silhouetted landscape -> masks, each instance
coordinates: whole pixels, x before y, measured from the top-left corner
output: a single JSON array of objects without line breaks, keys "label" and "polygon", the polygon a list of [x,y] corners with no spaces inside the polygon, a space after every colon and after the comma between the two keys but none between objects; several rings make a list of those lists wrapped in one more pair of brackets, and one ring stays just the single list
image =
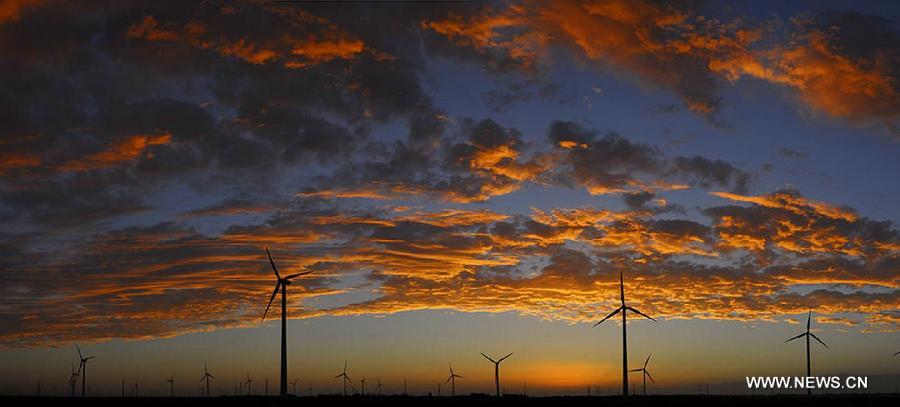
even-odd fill
[{"label": "silhouetted landscape", "polygon": [[337,406],[398,407],[453,407],[457,406],[476,407],[500,406],[505,407],[545,407],[556,406],[575,407],[618,406],[623,405],[636,406],[802,406],[826,407],[831,406],[896,406],[900,400],[900,395],[834,395],[809,397],[805,396],[660,396],[633,397],[625,400],[618,396],[596,397],[577,396],[559,397],[525,397],[507,396],[498,399],[486,395],[451,397],[365,396],[337,396],[291,397],[286,398],[242,396],[238,397],[158,397],[124,398],[108,397],[100,398],[0,397],[0,401],[7,405],[90,406],[94,407],[117,406],[183,406],[187,407],[274,406],[298,406],[321,407]]}]

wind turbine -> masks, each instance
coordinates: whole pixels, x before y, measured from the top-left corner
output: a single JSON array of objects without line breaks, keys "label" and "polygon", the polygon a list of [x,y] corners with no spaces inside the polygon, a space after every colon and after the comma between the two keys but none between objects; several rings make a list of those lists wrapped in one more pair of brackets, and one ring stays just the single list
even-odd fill
[{"label": "wind turbine", "polygon": [[655,380],[652,377],[647,369],[647,366],[652,355],[651,353],[646,360],[642,368],[638,369],[633,369],[629,372],[642,372],[643,380],[643,388],[642,392],[643,396],[646,396],[646,380],[649,376],[651,382],[655,384]]},{"label": "wind turbine", "polygon": [[627,311],[630,311],[656,322],[656,320],[649,316],[627,305],[625,300],[623,276],[622,271],[620,271],[620,292],[621,306],[594,325],[594,328],[603,322],[621,312],[622,314],[622,332],[623,340],[622,344],[623,348],[623,396],[628,397],[628,380],[627,357],[627,319],[626,315]]},{"label": "wind turbine", "polygon": [[216,378],[208,371],[206,363],[204,365],[204,373],[203,377],[201,377],[200,381],[206,381],[206,397],[209,397],[210,392],[209,389],[209,379],[212,378]]},{"label": "wind turbine", "polygon": [[[814,334],[810,332],[811,314],[811,309],[808,314],[808,318],[806,326],[806,331],[796,336],[786,340],[785,342],[789,342],[802,337],[806,336],[806,353],[807,377],[811,376],[810,349],[810,336],[816,340],[821,344],[827,348],[829,347]],[[811,388],[807,388],[808,395],[811,395]]]},{"label": "wind turbine", "polygon": [[82,397],[86,396],[85,395],[86,384],[86,365],[88,360],[95,358],[96,356],[84,357],[80,350],[80,348],[76,343],[76,347],[79,355],[80,361],[80,366],[79,370],[82,381]]},{"label": "wind turbine", "polygon": [[382,386],[383,386],[380,380],[380,378],[377,378],[377,383],[376,387],[377,393],[380,397],[382,394]]},{"label": "wind turbine", "polygon": [[365,377],[364,375],[360,381],[361,385],[361,395],[364,396],[365,396]]},{"label": "wind turbine", "polygon": [[291,383],[292,385],[293,394],[296,396],[297,394],[296,387],[299,380],[300,379],[296,379]]},{"label": "wind turbine", "polygon": [[352,382],[352,381],[347,374],[347,362],[345,362],[345,365],[343,370],[341,374],[336,375],[334,378],[342,378],[343,384],[343,396],[347,396],[347,382]]},{"label": "wind turbine", "polygon": [[167,378],[166,383],[167,381],[170,385],[170,397],[174,397],[174,371],[172,375],[168,380]]},{"label": "wind turbine", "polygon": [[248,384],[248,388],[247,393],[248,396],[252,394],[251,390],[252,388],[252,383],[256,382],[250,376],[248,371],[247,373],[247,378],[246,383]]},{"label": "wind turbine", "polygon": [[73,364],[71,367],[70,385],[71,389],[71,396],[74,397],[76,396],[76,389],[78,377],[80,376],[81,366],[80,364],[78,372],[75,371],[74,366]]},{"label": "wind turbine", "polygon": [[499,371],[499,366],[501,362],[513,354],[514,353],[510,353],[499,360],[495,360],[489,357],[483,353],[481,355],[490,361],[495,364],[495,381],[496,397],[500,397]]},{"label": "wind turbine", "polygon": [[455,380],[458,376],[458,378],[463,378],[463,376],[455,374],[452,368],[452,364],[448,363],[450,370],[450,375],[448,378],[446,382],[450,382],[451,384],[451,396],[455,396]]},{"label": "wind turbine", "polygon": [[287,348],[286,331],[287,323],[286,312],[287,308],[286,301],[287,296],[286,287],[291,284],[290,280],[296,277],[311,273],[311,271],[293,274],[283,277],[279,273],[273,260],[267,248],[265,249],[272,268],[277,279],[276,285],[268,303],[262,319],[263,322],[272,303],[280,288],[281,294],[281,349],[280,395],[283,397],[287,395],[287,385],[288,381],[287,366]]}]

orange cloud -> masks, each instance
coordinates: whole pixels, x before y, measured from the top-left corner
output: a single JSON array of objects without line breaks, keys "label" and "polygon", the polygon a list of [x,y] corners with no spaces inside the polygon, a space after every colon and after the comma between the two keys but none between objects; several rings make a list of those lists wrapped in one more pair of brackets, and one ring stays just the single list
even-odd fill
[{"label": "orange cloud", "polygon": [[172,137],[170,133],[164,133],[162,134],[150,135],[142,134],[129,136],[120,141],[115,143],[105,150],[80,159],[72,160],[66,162],[59,166],[59,169],[63,171],[86,171],[110,167],[116,165],[132,161],[144,154],[148,148],[152,146],[169,144]]},{"label": "orange cloud", "polygon": [[[127,31],[127,37],[132,38],[175,43],[182,42],[194,47],[211,50],[223,55],[241,59],[252,64],[269,64],[277,61],[287,68],[303,68],[336,60],[352,60],[367,50],[363,41],[351,37],[323,19],[298,10],[296,15],[288,15],[275,12],[269,15],[277,23],[298,29],[287,34],[271,38],[259,37],[232,38],[216,31],[217,26],[213,26],[209,21],[191,21],[180,27],[174,24],[160,24],[153,15],[146,16],[139,22],[131,25]],[[310,27],[318,27],[318,32],[302,32]],[[223,13],[222,18],[230,18],[233,13]],[[377,57],[384,57],[379,53],[375,53]]]}]

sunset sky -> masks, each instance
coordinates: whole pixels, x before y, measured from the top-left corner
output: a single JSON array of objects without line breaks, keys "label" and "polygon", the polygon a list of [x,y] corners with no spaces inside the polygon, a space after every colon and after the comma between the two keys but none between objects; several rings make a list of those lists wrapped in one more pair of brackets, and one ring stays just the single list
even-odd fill
[{"label": "sunset sky", "polygon": [[45,393],[65,394],[77,344],[90,355],[87,380],[93,394],[119,395],[121,380],[141,382],[142,394],[166,394],[173,371],[178,394],[197,394],[204,362],[215,376],[212,392],[228,395],[246,374],[277,392],[280,324],[275,318],[259,323],[276,280],[264,255],[268,247],[283,274],[312,271],[289,286],[289,378],[318,393],[338,392],[345,360],[352,379],[383,380],[387,391],[432,392],[448,377],[448,360],[461,375],[456,393],[492,391],[493,367],[479,355],[512,355],[500,368],[505,391],[520,392],[526,379],[531,394],[584,394],[588,385],[612,392],[621,381],[621,328],[615,320],[591,327],[617,306],[620,271],[630,303],[659,321],[629,320],[629,364],[639,367],[650,352],[656,392],[694,392],[698,383],[741,383],[746,375],[805,375],[804,344],[784,340],[801,332],[812,308],[814,331],[830,348],[813,347],[813,373],[870,376],[881,391],[895,391],[900,374],[900,305],[900,3],[881,1],[562,1],[283,3],[268,1],[108,1],[2,0],[0,15],[0,394],[31,393],[40,380]]}]

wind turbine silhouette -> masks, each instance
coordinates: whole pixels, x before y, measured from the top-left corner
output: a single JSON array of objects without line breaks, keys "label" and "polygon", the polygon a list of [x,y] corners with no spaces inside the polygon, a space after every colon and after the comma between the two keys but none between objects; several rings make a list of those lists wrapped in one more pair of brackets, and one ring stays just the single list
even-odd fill
[{"label": "wind turbine silhouette", "polygon": [[248,371],[247,373],[247,378],[246,383],[248,384],[248,388],[247,393],[248,396],[252,394],[251,390],[252,388],[252,383],[256,382],[250,376]]},{"label": "wind turbine silhouette", "polygon": [[458,376],[458,378],[463,378],[463,376],[455,374],[452,368],[452,363],[451,365],[449,361],[448,363],[450,370],[450,375],[447,380],[446,382],[450,382],[451,384],[451,396],[455,396],[455,380]]},{"label": "wind turbine silhouette", "polygon": [[361,385],[361,395],[364,396],[365,396],[365,377],[364,375],[360,381]]},{"label": "wind turbine silhouette", "polygon": [[383,395],[382,394],[382,386],[383,386],[380,380],[380,378],[377,378],[377,382],[376,389],[379,396]]},{"label": "wind turbine silhouette", "polygon": [[280,396],[285,397],[287,394],[288,373],[287,372],[287,349],[286,330],[287,324],[286,311],[287,307],[286,302],[287,295],[286,291],[286,287],[291,284],[290,280],[296,277],[311,273],[311,271],[293,274],[283,277],[279,273],[275,264],[267,248],[265,249],[272,268],[277,280],[276,285],[268,303],[262,319],[263,322],[272,303],[280,288],[281,288],[281,354],[280,389]]},{"label": "wind turbine silhouette", "polygon": [[651,382],[655,384],[655,380],[652,377],[647,369],[647,366],[652,355],[651,353],[646,360],[642,368],[638,369],[633,369],[629,372],[642,372],[643,380],[643,386],[642,395],[646,396],[646,380],[649,376]]},{"label": "wind turbine silhouette", "polygon": [[490,361],[495,364],[495,383],[496,397],[500,397],[499,370],[499,366],[501,362],[513,354],[514,353],[510,353],[499,360],[495,360],[489,357],[483,353],[480,354]]},{"label": "wind turbine silhouette", "polygon": [[623,359],[623,396],[628,397],[628,380],[627,357],[627,319],[626,315],[627,311],[630,311],[656,322],[656,320],[649,316],[627,305],[625,300],[623,276],[622,271],[620,271],[620,292],[621,306],[594,325],[594,328],[603,322],[621,312],[622,313]]},{"label": "wind turbine silhouette", "polygon": [[167,378],[166,383],[167,381],[170,385],[170,397],[174,397],[174,371],[172,375],[168,380]]},{"label": "wind turbine silhouette", "polygon": [[296,396],[297,394],[296,387],[299,380],[300,379],[296,379],[291,383],[292,385],[293,394]]},{"label": "wind turbine silhouette", "polygon": [[343,384],[343,396],[347,396],[347,382],[352,382],[352,381],[347,374],[347,363],[345,360],[345,365],[343,370],[341,374],[336,375],[334,378],[342,378]]},{"label": "wind turbine silhouette", "polygon": [[86,381],[86,365],[89,360],[94,358],[96,356],[84,357],[81,351],[80,352],[80,348],[76,343],[76,347],[79,355],[80,361],[80,365],[79,369],[80,375],[82,379],[82,397],[85,397]]},{"label": "wind turbine silhouette", "polygon": [[74,397],[76,396],[76,389],[78,377],[80,376],[81,366],[80,364],[78,372],[75,371],[74,366],[73,364],[71,367],[70,385],[71,387],[71,396]]},{"label": "wind turbine silhouette", "polygon": [[[810,349],[810,342],[809,338],[811,337],[827,348],[829,347],[814,334],[810,332],[811,314],[811,309],[808,314],[808,318],[806,326],[806,331],[796,336],[786,340],[785,342],[789,342],[802,337],[806,337],[806,353],[807,377],[811,376]],[[811,388],[807,388],[808,395],[811,395]]]},{"label": "wind turbine silhouette", "polygon": [[204,363],[204,374],[202,378],[200,380],[201,382],[205,380],[206,382],[206,397],[209,397],[210,392],[209,389],[209,379],[212,378],[216,378],[208,371],[206,363]]}]

